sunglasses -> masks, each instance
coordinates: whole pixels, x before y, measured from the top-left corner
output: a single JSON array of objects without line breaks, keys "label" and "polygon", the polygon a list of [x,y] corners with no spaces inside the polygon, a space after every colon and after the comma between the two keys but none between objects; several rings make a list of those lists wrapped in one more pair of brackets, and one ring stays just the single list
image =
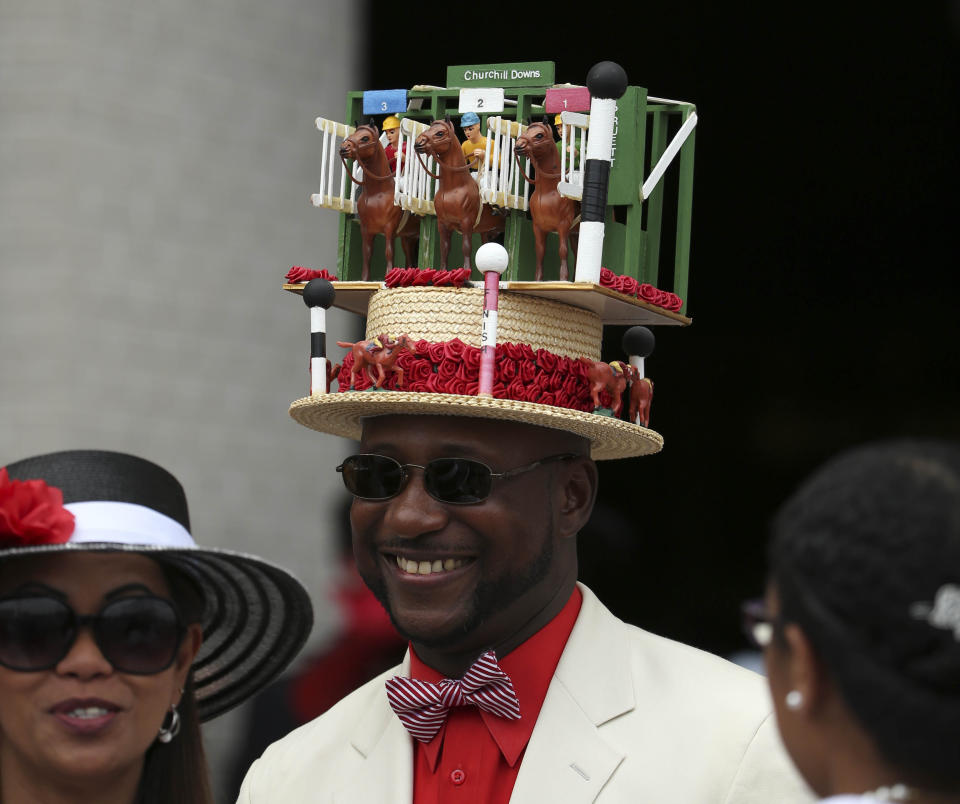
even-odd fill
[{"label": "sunglasses", "polygon": [[461,505],[481,503],[490,496],[493,479],[507,479],[530,471],[546,463],[578,457],[573,454],[559,454],[546,457],[533,463],[498,473],[482,462],[466,458],[441,458],[430,461],[427,465],[403,464],[391,457],[375,454],[357,454],[347,458],[336,470],[341,473],[345,486],[352,495],[365,500],[380,501],[389,499],[400,493],[408,479],[410,467],[424,470],[424,487],[430,496],[442,503]]},{"label": "sunglasses", "polygon": [[783,624],[780,618],[769,613],[763,599],[753,599],[742,602],[741,607],[741,627],[748,640],[754,647],[762,650],[768,646],[772,641],[777,628]]},{"label": "sunglasses", "polygon": [[75,642],[81,628],[90,627],[96,644],[104,657],[116,671],[130,674],[149,675],[161,672],[172,664],[185,632],[176,608],[169,600],[151,595],[120,598],[109,602],[96,615],[79,615],[63,601],[53,596],[36,595],[0,599],[0,664],[14,671],[33,672],[52,669],[68,654]]}]

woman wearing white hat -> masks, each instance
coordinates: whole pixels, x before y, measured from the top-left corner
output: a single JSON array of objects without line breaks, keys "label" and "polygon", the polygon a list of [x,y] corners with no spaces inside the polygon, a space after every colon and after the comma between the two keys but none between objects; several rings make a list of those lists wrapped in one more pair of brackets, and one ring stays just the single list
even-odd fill
[{"label": "woman wearing white hat", "polygon": [[117,804],[164,802],[207,804],[212,802],[198,724],[238,704],[276,676],[294,657],[309,633],[313,616],[305,589],[288,573],[252,556],[198,547],[191,537],[185,495],[176,479],[157,465],[131,455],[98,451],[70,451],[29,458],[0,469],[0,801]]}]

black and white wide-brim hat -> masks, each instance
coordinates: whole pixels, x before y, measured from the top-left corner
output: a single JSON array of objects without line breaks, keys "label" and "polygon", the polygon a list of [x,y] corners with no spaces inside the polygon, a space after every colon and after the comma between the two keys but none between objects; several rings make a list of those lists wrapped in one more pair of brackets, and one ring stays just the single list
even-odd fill
[{"label": "black and white wide-brim hat", "polygon": [[0,560],[14,556],[76,551],[131,552],[146,555],[181,571],[198,586],[204,599],[203,642],[192,668],[200,720],[208,720],[235,706],[269,683],[292,661],[308,637],[314,619],[307,590],[289,572],[253,556],[226,550],[199,547],[191,536],[186,498],[180,483],[169,472],[142,458],[115,452],[82,450],[52,453],[25,459],[0,470]]}]

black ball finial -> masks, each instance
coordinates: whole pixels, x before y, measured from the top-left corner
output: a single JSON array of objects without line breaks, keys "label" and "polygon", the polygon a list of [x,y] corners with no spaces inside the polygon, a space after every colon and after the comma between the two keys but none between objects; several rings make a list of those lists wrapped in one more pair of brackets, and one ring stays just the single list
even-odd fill
[{"label": "black ball finial", "polygon": [[586,80],[587,86],[592,97],[608,99],[619,99],[626,91],[628,84],[626,72],[619,64],[609,61],[604,61],[593,66],[590,70]]},{"label": "black ball finial", "polygon": [[622,348],[627,355],[633,356],[646,357],[650,355],[654,349],[655,345],[655,338],[651,330],[645,327],[639,326],[634,326],[627,330],[624,335],[622,341]]},{"label": "black ball finial", "polygon": [[305,305],[311,308],[316,307],[321,307],[326,310],[332,305],[335,297],[335,290],[333,285],[330,281],[320,278],[316,278],[309,281],[305,286],[303,292],[303,298]]}]

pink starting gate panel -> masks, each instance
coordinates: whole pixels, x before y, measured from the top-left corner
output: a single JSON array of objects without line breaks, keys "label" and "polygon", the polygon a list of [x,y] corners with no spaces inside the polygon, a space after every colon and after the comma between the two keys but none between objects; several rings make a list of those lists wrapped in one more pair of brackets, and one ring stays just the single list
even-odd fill
[{"label": "pink starting gate panel", "polygon": [[588,87],[564,87],[560,88],[551,88],[546,90],[544,105],[546,114],[557,114],[566,111],[589,112],[591,99]]}]

